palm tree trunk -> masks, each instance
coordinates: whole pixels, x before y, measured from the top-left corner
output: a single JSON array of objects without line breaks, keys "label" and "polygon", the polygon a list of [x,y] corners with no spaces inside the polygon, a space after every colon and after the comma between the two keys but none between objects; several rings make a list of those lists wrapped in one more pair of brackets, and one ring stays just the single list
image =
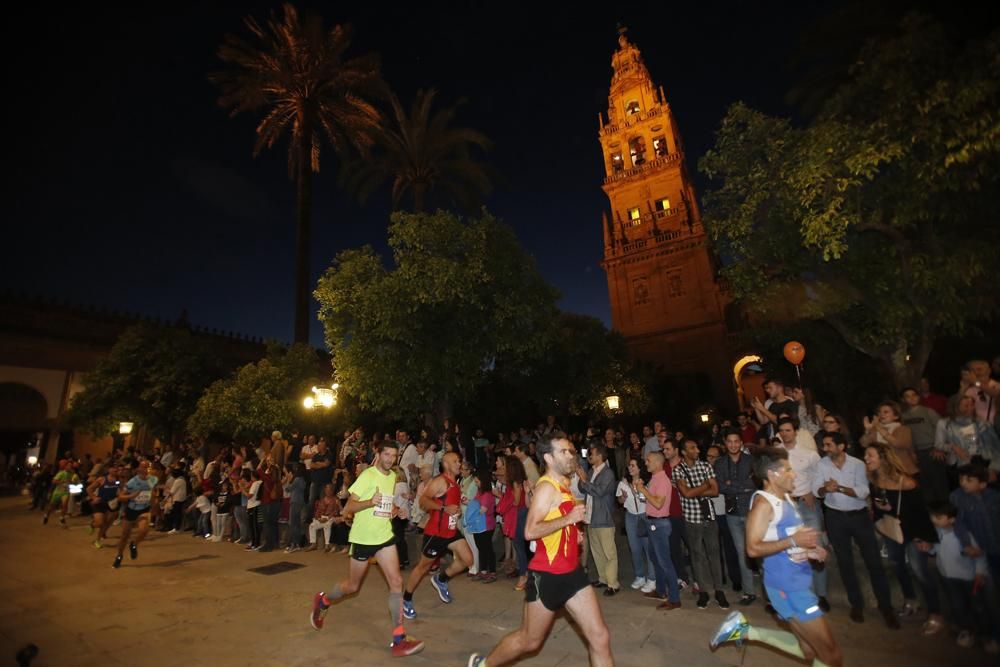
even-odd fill
[{"label": "palm tree trunk", "polygon": [[311,132],[304,128],[299,140],[299,157],[297,167],[297,236],[294,338],[294,343],[308,343],[309,337],[310,295],[309,291],[310,275],[309,257],[311,228],[311,195],[312,185],[311,150]]},{"label": "palm tree trunk", "polygon": [[418,182],[413,185],[414,213],[425,213],[426,197],[426,188],[423,184]]}]

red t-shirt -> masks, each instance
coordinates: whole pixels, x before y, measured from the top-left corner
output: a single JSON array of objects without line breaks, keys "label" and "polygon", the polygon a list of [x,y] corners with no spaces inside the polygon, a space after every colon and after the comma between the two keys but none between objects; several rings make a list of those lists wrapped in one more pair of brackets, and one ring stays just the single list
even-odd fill
[{"label": "red t-shirt", "polygon": [[[457,533],[458,517],[447,514],[443,509],[431,510],[423,534],[447,538],[454,537]],[[443,501],[443,506],[453,505],[460,506],[461,494],[460,488],[455,480],[446,475],[442,475],[448,485],[445,493],[436,499]]]},{"label": "red t-shirt", "polygon": [[[670,518],[683,518],[683,510],[681,504],[680,495],[676,486],[677,485],[672,485],[672,491],[670,509]],[[674,470],[677,466],[668,464],[669,468],[669,476],[672,480]],[[679,459],[677,465],[680,465],[681,460]]]}]

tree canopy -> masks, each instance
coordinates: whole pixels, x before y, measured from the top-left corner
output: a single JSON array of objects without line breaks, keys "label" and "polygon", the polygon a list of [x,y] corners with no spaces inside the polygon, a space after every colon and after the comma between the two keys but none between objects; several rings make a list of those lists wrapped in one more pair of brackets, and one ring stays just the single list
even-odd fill
[{"label": "tree canopy", "polygon": [[142,424],[156,437],[166,440],[183,433],[184,426],[205,387],[222,373],[205,344],[186,327],[164,327],[141,324],[129,328],[122,334],[109,353],[85,378],[85,389],[74,397],[67,416],[70,424],[83,428],[97,435],[106,435],[117,431],[118,421],[129,421]]},{"label": "tree canopy", "polygon": [[432,197],[442,204],[458,204],[466,210],[474,210],[483,203],[483,199],[492,189],[491,178],[486,164],[477,159],[473,147],[486,151],[492,144],[485,135],[473,129],[453,125],[457,107],[448,107],[432,111],[437,90],[418,91],[408,114],[394,94],[390,96],[392,113],[386,114],[381,131],[374,135],[375,143],[373,153],[343,165],[342,177],[348,188],[356,191],[363,202],[377,189],[387,182],[391,182],[391,200],[394,209],[400,209],[404,198],[409,198],[411,212],[425,212]]},{"label": "tree canopy", "polygon": [[914,383],[923,370],[937,337],[962,333],[970,323],[996,315],[1000,302],[995,284],[1000,255],[1000,227],[996,223],[1000,145],[1000,32],[976,41],[958,42],[941,26],[919,16],[909,16],[893,39],[870,43],[859,56],[847,79],[808,125],[798,128],[790,120],[768,116],[739,103],[732,106],[722,123],[713,149],[700,161],[700,170],[719,184],[705,195],[705,222],[726,265],[722,271],[736,297],[758,318],[787,321],[799,318],[825,320],[854,348],[883,363],[898,385]]},{"label": "tree canopy", "polygon": [[270,347],[266,359],[240,367],[232,376],[215,381],[197,401],[197,406],[186,425],[191,435],[205,437],[215,434],[233,438],[254,438],[270,434],[274,429],[287,430],[302,423],[307,418],[302,407],[302,398],[308,395],[312,386],[328,383],[315,349],[307,345],[297,344],[287,349],[275,345]]},{"label": "tree canopy", "polygon": [[385,413],[399,419],[426,412],[436,412],[439,418],[448,417],[453,405],[469,398],[490,371],[501,364],[515,366],[540,356],[548,347],[556,310],[556,291],[541,278],[533,259],[522,249],[512,230],[485,211],[479,217],[464,219],[443,210],[432,214],[393,214],[388,233],[393,262],[388,268],[370,246],[340,253],[321,279],[315,294],[321,305],[320,314],[337,377],[345,391],[356,397],[363,409]]}]

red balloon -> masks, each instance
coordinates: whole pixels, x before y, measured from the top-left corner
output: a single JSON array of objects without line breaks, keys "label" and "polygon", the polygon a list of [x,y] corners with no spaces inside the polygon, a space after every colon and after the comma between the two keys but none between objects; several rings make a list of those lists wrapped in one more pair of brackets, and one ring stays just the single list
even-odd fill
[{"label": "red balloon", "polygon": [[803,345],[796,341],[791,341],[786,343],[783,350],[786,360],[797,366],[802,362],[805,356],[805,349]]}]

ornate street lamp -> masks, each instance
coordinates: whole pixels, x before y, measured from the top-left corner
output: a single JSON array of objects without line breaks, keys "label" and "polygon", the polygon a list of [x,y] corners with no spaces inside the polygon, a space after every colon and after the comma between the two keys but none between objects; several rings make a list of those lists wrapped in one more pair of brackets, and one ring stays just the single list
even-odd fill
[{"label": "ornate street lamp", "polygon": [[312,387],[313,396],[306,396],[303,400],[303,406],[307,409],[311,410],[317,408],[330,409],[337,403],[337,394],[339,387],[339,383],[333,383],[330,388],[324,387]]},{"label": "ornate street lamp", "polygon": [[607,396],[605,400],[609,411],[616,412],[620,409],[620,400],[619,395],[613,394]]},{"label": "ornate street lamp", "polygon": [[119,433],[126,436],[132,432],[134,424],[133,422],[123,422],[125,421],[119,423]]},{"label": "ornate street lamp", "polygon": [[701,413],[700,415],[700,419],[703,424],[707,424],[708,423],[710,419],[710,415],[707,413]]}]

